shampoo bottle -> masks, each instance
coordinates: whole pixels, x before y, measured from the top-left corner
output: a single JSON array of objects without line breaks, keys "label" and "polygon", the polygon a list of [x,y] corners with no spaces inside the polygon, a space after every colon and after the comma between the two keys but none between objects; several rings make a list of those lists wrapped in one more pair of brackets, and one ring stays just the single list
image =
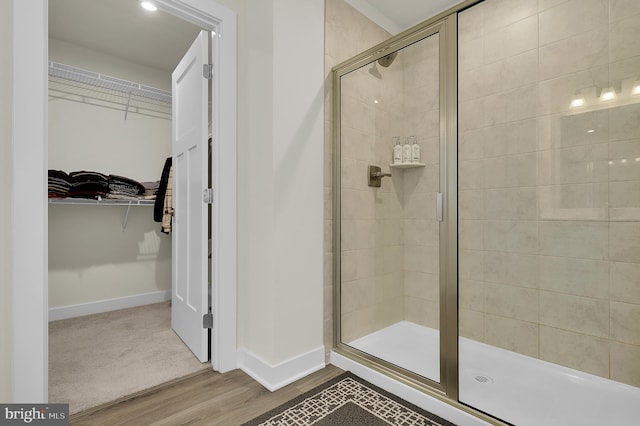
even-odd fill
[{"label": "shampoo bottle", "polygon": [[395,142],[394,144],[393,151],[393,164],[398,164],[402,163],[403,153],[402,151],[403,149],[400,143],[400,137],[398,136],[394,136],[393,138]]},{"label": "shampoo bottle", "polygon": [[415,163],[419,163],[421,162],[421,158],[420,147],[417,142],[417,137],[415,136],[411,136],[412,142],[412,162]]},{"label": "shampoo bottle", "polygon": [[409,137],[405,138],[405,143],[403,146],[403,153],[402,162],[405,163],[411,163],[412,153],[412,148],[411,141]]}]

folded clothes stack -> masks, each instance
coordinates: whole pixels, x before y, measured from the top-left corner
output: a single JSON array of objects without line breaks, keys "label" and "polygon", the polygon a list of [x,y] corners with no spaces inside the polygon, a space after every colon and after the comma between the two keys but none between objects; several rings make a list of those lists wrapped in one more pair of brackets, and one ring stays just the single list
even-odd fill
[{"label": "folded clothes stack", "polygon": [[145,189],[145,191],[142,195],[142,198],[148,200],[155,200],[158,190],[160,182],[159,181],[156,181],[152,182],[141,182]]},{"label": "folded clothes stack", "polygon": [[74,198],[80,198],[97,199],[104,196],[109,192],[108,177],[105,175],[97,172],[89,171],[77,171],[69,173],[70,180],[72,184],[68,196]]},{"label": "folded clothes stack", "polygon": [[69,175],[65,172],[60,170],[48,170],[48,198],[66,198],[68,194],[71,187],[71,183]]},{"label": "folded clothes stack", "polygon": [[96,199],[103,198],[133,200],[154,200],[158,191],[159,181],[141,183],[131,178],[115,175],[107,175],[93,171],[77,171],[69,173],[59,170],[48,170],[48,198],[77,198]]},{"label": "folded clothes stack", "polygon": [[140,183],[132,179],[126,177],[115,175],[109,175],[108,182],[109,193],[107,194],[107,198],[120,199],[139,199],[141,195],[145,193],[145,187]]}]

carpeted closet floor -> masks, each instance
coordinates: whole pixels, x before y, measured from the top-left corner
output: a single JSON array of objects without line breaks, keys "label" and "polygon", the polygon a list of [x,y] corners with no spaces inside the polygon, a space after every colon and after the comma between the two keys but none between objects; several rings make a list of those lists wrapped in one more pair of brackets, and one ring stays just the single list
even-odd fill
[{"label": "carpeted closet floor", "polygon": [[210,367],[209,363],[201,364],[171,329],[171,309],[168,302],[156,304],[57,321],[49,323],[49,401],[53,403],[70,403],[70,413],[75,413],[119,398],[188,374]]}]

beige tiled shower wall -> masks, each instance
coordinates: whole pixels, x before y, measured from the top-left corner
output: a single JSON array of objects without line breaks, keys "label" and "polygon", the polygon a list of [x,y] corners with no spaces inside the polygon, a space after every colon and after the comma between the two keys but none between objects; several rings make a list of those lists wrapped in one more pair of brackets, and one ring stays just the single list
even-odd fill
[{"label": "beige tiled shower wall", "polygon": [[341,265],[341,325],[342,341],[348,342],[402,320],[404,310],[403,289],[404,268],[403,236],[403,175],[393,170],[393,177],[384,177],[380,188],[368,186],[368,165],[379,165],[384,172],[389,172],[392,150],[391,136],[399,133],[402,128],[402,58],[398,57],[392,66],[385,68],[375,65],[366,66],[342,77],[341,86]]},{"label": "beige tiled shower wall", "polygon": [[[640,386],[640,95],[630,95],[634,81],[640,77],[640,1],[634,0],[487,0],[459,15],[459,295],[461,336],[635,386]],[[598,100],[600,90],[609,86],[616,87],[617,98],[607,101]],[[584,94],[587,105],[570,107],[573,98]]]},{"label": "beige tiled shower wall", "polygon": [[[325,235],[324,246],[324,342],[327,353],[333,346],[333,312],[332,308],[333,290],[333,220],[332,216],[333,202],[333,156],[331,127],[331,77],[330,72],[332,67],[389,38],[390,34],[358,12],[342,0],[325,0],[325,74],[326,78],[325,91],[325,109],[324,198]],[[365,171],[361,171],[362,179],[366,178]]]}]

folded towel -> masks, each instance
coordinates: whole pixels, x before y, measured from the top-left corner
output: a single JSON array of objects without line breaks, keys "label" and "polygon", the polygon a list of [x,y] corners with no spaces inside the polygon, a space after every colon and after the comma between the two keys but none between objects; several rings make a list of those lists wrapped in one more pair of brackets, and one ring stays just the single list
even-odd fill
[{"label": "folded towel", "polygon": [[116,175],[110,175],[108,179],[109,188],[113,191],[118,191],[130,193],[132,195],[139,195],[145,193],[145,188],[142,184],[137,181],[130,178],[125,177]]},{"label": "folded towel", "polygon": [[102,182],[106,184],[108,183],[108,177],[102,173],[91,171],[77,171],[69,173],[70,180],[72,183],[81,182]]}]

